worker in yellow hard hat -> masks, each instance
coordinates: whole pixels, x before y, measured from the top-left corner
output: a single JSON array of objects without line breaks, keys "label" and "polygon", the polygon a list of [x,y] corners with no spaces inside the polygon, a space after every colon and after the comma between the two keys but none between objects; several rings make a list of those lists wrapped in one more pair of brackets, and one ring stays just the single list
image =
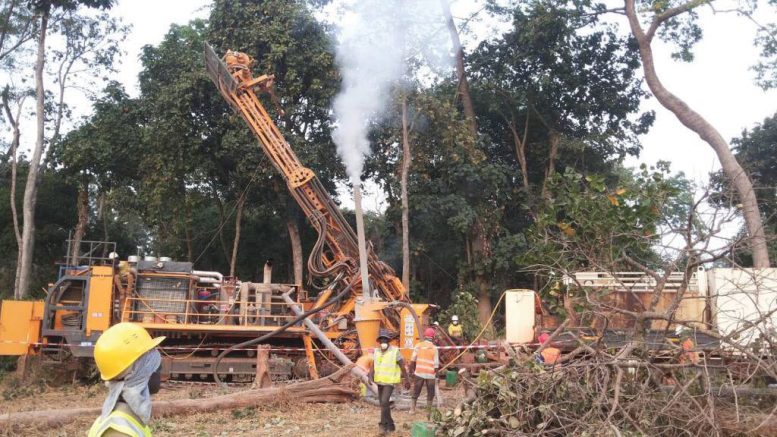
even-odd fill
[{"label": "worker in yellow hard hat", "polygon": [[88,437],[113,437],[117,436],[150,437],[151,431],[148,425],[151,415],[151,395],[159,391],[161,356],[156,348],[166,337],[152,338],[143,327],[132,323],[119,323],[106,330],[97,341],[94,350],[94,358],[99,371],[109,390],[108,395],[103,405],[101,414],[95,421],[89,431]]}]

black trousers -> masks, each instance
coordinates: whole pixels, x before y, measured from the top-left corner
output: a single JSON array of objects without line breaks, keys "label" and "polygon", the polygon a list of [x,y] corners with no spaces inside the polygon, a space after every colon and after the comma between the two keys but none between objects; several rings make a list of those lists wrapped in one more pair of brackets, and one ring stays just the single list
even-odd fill
[{"label": "black trousers", "polygon": [[419,398],[424,385],[426,386],[427,396],[427,401],[431,403],[434,398],[435,394],[435,379],[424,379],[414,375],[414,384],[413,399],[416,400]]},{"label": "black trousers", "polygon": [[382,385],[378,384],[378,396],[380,404],[381,413],[381,417],[379,425],[382,430],[389,431],[395,431],[395,425],[391,415],[390,399],[394,389],[394,385]]}]

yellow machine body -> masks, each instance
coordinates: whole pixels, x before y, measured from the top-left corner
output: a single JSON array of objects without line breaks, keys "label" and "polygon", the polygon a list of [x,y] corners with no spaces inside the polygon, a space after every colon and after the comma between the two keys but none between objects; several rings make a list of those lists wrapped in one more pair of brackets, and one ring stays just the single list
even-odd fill
[{"label": "yellow machine body", "polygon": [[44,308],[44,301],[27,301],[5,300],[0,304],[0,355],[18,356],[32,353],[31,347],[40,341],[40,331]]}]

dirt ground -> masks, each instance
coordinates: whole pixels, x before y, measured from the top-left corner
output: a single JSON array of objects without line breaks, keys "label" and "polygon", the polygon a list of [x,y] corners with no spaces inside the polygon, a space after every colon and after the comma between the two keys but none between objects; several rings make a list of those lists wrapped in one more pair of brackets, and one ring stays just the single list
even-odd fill
[{"label": "dirt ground", "polygon": [[[379,407],[360,400],[343,404],[315,404],[289,403],[236,410],[216,411],[210,413],[171,417],[152,421],[153,436],[191,436],[204,437],[227,436],[307,436],[340,437],[352,435],[361,437],[378,436]],[[11,374],[0,380],[0,414],[23,411],[98,406],[102,404],[106,391],[101,384],[52,387],[42,383],[20,384]],[[222,389],[212,385],[197,385],[165,383],[154,399],[204,398],[241,389],[237,387]],[[85,418],[58,429],[33,430],[0,430],[0,435],[51,436],[63,437],[85,435],[94,418]],[[413,422],[426,420],[421,408],[414,416],[407,411],[393,411],[393,417],[397,425],[395,436],[410,436]],[[463,394],[456,389],[442,391],[443,398],[453,404]],[[425,404],[424,392],[419,404]]]}]

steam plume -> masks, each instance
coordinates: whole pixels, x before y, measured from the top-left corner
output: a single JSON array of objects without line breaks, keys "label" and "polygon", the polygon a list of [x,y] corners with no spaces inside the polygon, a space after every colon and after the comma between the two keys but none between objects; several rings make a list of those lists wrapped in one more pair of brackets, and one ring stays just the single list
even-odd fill
[{"label": "steam plume", "polygon": [[[348,176],[354,184],[359,184],[365,157],[371,152],[368,137],[370,122],[379,120],[390,100],[390,92],[408,69],[408,61],[414,57],[422,56],[428,64],[451,63],[446,43],[439,38],[447,34],[442,30],[444,25],[439,0],[355,0],[346,5],[348,11],[342,21],[346,23],[340,29],[336,54],[342,77],[342,90],[333,103],[334,116],[337,122],[333,137],[338,153],[344,162]],[[443,49],[435,51],[438,46]]]}]

